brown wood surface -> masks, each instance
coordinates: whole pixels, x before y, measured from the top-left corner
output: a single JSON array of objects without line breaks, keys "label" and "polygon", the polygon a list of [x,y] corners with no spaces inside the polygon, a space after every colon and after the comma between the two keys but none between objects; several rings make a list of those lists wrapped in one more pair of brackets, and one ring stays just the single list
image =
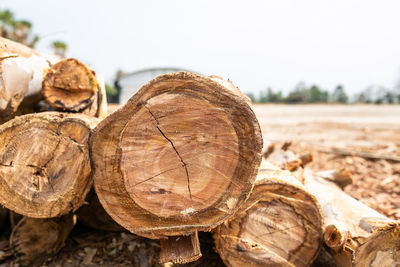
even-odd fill
[{"label": "brown wood surface", "polygon": [[262,139],[260,129],[255,116],[243,94],[229,82],[224,83],[219,77],[209,78],[186,72],[161,75],[142,87],[137,94],[132,97],[125,106],[109,116],[96,127],[90,142],[94,171],[95,189],[104,208],[117,222],[133,233],[152,238],[164,238],[168,236],[181,235],[200,230],[209,230],[231,217],[246,198],[254,181],[261,158]]},{"label": "brown wood surface", "polygon": [[166,263],[183,264],[198,260],[202,255],[200,249],[200,245],[199,241],[198,232],[194,232],[189,235],[175,236],[171,236],[166,239],[161,239],[160,242],[161,247],[160,258],[160,263]]},{"label": "brown wood surface", "polygon": [[74,58],[67,58],[69,59],[64,59],[53,65],[51,67],[47,72],[43,80],[43,84],[42,93],[47,103],[56,110],[72,112],[78,112],[93,116],[104,118],[106,114],[103,114],[103,109],[106,108],[106,101],[104,85],[99,83],[93,71],[80,61]]},{"label": "brown wood surface", "polygon": [[251,266],[309,266],[317,256],[321,246],[323,229],[323,221],[322,212],[317,201],[288,171],[284,171],[269,163],[262,162],[252,193],[249,198],[233,219],[221,225],[215,230],[214,235],[217,250],[226,265],[234,267]]},{"label": "brown wood surface", "polygon": [[17,223],[13,230],[10,239],[10,246],[20,265],[25,266],[42,266],[42,263],[50,257],[54,255],[64,246],[64,242],[75,225],[75,220],[71,214],[58,218],[44,219],[37,219],[25,217]]},{"label": "brown wood surface", "polygon": [[304,183],[306,187],[318,200],[322,206],[325,220],[324,240],[325,244],[329,247],[339,267],[340,266],[396,266],[400,261],[400,252],[399,248],[400,232],[400,222],[391,220],[346,194],[339,186],[323,177],[317,175],[308,170],[304,171]]},{"label": "brown wood surface", "polygon": [[81,114],[64,114],[56,112],[45,112],[17,117],[0,126],[0,203],[9,209],[26,216],[38,218],[46,218],[58,216],[78,209],[82,204],[92,184],[88,147],[88,140],[91,129],[97,124],[98,120]]}]

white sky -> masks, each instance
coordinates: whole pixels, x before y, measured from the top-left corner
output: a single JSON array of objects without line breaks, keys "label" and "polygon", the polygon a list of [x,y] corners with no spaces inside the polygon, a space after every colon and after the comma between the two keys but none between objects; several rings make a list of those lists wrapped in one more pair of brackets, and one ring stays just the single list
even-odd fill
[{"label": "white sky", "polygon": [[10,8],[16,15],[17,19],[28,19],[34,23],[34,31],[42,35],[50,35],[40,42],[37,49],[43,52],[50,51],[49,44],[56,39],[64,40],[69,45],[68,56],[80,59],[94,68],[110,82],[118,68],[128,72],[147,67],[168,66],[187,68],[206,74],[215,74],[232,80],[244,92],[257,92],[270,86],[288,92],[300,81],[318,85],[331,91],[340,82],[350,94],[358,92],[373,84],[391,87],[400,79],[400,1],[305,0],[253,1],[212,0],[208,1],[181,1],[65,0],[1,0],[0,8]]}]

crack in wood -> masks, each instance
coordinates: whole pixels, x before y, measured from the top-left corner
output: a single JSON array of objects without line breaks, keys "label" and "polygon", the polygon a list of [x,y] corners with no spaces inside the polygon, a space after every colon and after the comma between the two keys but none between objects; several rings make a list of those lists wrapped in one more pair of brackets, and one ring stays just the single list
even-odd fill
[{"label": "crack in wood", "polygon": [[185,170],[186,175],[187,179],[188,190],[189,192],[190,198],[192,201],[192,196],[190,186],[190,181],[187,165],[183,160],[183,159],[177,150],[173,143],[171,139],[168,138],[160,128],[159,126],[159,122],[158,120],[147,106],[144,105],[144,106],[148,111],[155,121],[156,123],[156,127],[163,137],[169,142],[176,154],[180,160],[182,165]]}]

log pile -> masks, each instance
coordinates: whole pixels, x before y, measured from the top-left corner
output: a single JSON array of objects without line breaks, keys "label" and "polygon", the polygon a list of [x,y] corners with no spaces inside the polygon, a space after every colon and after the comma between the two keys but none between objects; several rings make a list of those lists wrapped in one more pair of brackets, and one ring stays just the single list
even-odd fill
[{"label": "log pile", "polygon": [[262,161],[262,139],[260,127],[248,99],[232,83],[217,76],[205,77],[197,74],[182,72],[162,75],[148,82],[121,108],[107,117],[104,84],[101,77],[77,59],[51,59],[31,49],[5,39],[0,39],[0,174],[0,227],[10,233],[9,250],[22,265],[42,264],[47,258],[60,250],[77,221],[90,227],[106,231],[127,231],[151,239],[160,239],[160,262],[180,264],[198,260],[202,256],[198,231],[212,231],[216,250],[226,266],[309,266],[318,258],[328,255],[332,265],[343,266],[395,266],[400,260],[399,240],[400,236],[400,223],[389,219],[345,194],[341,189],[351,182],[351,174],[345,169],[314,173],[305,166],[313,160],[310,153],[297,155],[289,150],[290,142],[278,148],[272,145],[267,148]]}]

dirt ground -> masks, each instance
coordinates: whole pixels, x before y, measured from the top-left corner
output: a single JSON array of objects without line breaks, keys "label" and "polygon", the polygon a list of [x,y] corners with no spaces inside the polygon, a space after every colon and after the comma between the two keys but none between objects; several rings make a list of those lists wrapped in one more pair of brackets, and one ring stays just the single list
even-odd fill
[{"label": "dirt ground", "polygon": [[[374,160],[357,156],[345,156],[329,152],[335,149],[345,149],[354,152],[368,152],[379,157],[400,156],[400,105],[394,106],[384,105],[380,106],[374,105],[255,105],[254,110],[259,120],[262,131],[265,146],[272,143],[281,144],[286,141],[290,141],[294,144],[290,148],[297,153],[312,152],[314,156],[314,161],[310,167],[316,170],[325,170],[346,167],[351,171],[354,177],[354,183],[346,187],[344,191],[382,213],[394,219],[400,219],[400,162],[381,159]],[[159,244],[157,240],[149,240],[124,232],[112,233],[91,229],[78,223],[66,243],[66,245],[55,258],[49,258],[44,265],[57,267],[88,266],[162,266],[157,263],[159,251]],[[210,233],[201,233],[200,237],[203,256],[200,260],[185,266],[224,266],[218,255],[213,250],[213,241]],[[14,258],[1,262],[0,266],[18,266]],[[4,234],[0,242],[0,250],[8,245]]]}]

